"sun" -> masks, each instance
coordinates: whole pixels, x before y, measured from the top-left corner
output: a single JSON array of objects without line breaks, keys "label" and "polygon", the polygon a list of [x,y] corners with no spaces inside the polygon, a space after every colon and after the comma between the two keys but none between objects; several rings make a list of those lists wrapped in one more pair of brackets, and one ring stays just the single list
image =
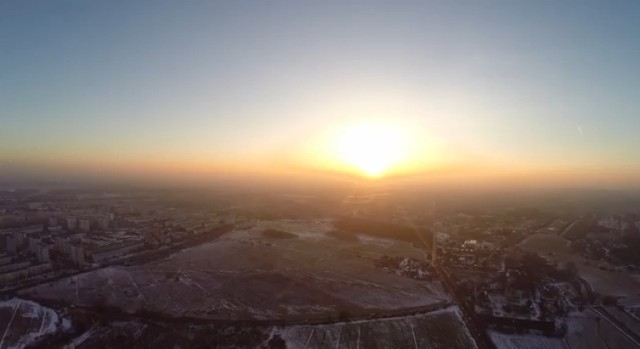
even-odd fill
[{"label": "sun", "polygon": [[390,169],[401,161],[405,153],[405,144],[403,136],[399,129],[388,125],[366,124],[359,124],[345,128],[339,135],[336,144],[336,149],[339,157],[347,166],[351,167],[367,177],[375,178],[380,177],[387,173]]}]

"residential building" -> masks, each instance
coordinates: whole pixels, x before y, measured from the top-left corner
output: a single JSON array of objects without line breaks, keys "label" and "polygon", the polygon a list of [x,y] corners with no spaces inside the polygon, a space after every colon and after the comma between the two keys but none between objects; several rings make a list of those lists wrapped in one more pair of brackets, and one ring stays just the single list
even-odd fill
[{"label": "residential building", "polygon": [[27,278],[31,276],[43,273],[50,271],[52,267],[51,263],[45,263],[36,265],[32,265],[28,262],[22,263],[20,268],[14,269],[8,271],[4,271],[0,270],[0,284],[4,284]]},{"label": "residential building", "polygon": [[85,257],[85,251],[84,247],[81,243],[77,242],[70,244],[69,252],[69,256],[73,263],[79,266],[83,266],[86,264]]},{"label": "residential building", "polygon": [[28,251],[33,254],[36,254],[37,252],[37,246],[42,240],[39,238],[32,236],[28,238]]},{"label": "residential building", "polygon": [[45,263],[50,261],[49,251],[50,247],[49,245],[43,242],[41,242],[36,245],[36,253],[35,251],[36,259],[41,263]]},{"label": "residential building", "polygon": [[68,229],[73,231],[74,230],[76,229],[77,225],[77,218],[71,216],[66,218],[66,224]]},{"label": "residential building", "polygon": [[44,232],[44,228],[43,225],[33,225],[29,226],[20,228],[21,231],[26,234],[40,234]]},{"label": "residential building", "polygon": [[6,240],[6,249],[7,253],[11,256],[16,256],[19,250],[20,245],[18,237],[13,234],[9,235],[7,235]]},{"label": "residential building", "polygon": [[109,226],[110,222],[110,220],[109,216],[105,215],[100,216],[96,217],[96,223],[98,228],[102,230],[107,230]]},{"label": "residential building", "polygon": [[78,220],[78,226],[81,231],[83,231],[87,232],[91,230],[91,223],[90,219],[86,218],[83,218]]}]

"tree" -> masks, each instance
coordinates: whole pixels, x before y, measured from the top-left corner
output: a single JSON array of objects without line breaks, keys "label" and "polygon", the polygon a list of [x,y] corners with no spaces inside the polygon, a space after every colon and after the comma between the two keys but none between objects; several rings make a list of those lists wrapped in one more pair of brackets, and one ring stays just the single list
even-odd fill
[{"label": "tree", "polygon": [[568,278],[572,279],[577,277],[578,275],[578,271],[579,271],[577,266],[574,261],[570,261],[565,264],[565,273],[567,277]]}]

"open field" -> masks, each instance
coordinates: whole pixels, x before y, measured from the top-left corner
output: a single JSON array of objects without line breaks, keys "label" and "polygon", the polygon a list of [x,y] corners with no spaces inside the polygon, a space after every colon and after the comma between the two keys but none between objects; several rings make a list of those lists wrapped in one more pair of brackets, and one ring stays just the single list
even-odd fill
[{"label": "open field", "polygon": [[639,348],[613,325],[590,310],[584,312],[571,314],[566,321],[567,325],[567,332],[564,337],[559,338],[533,334],[508,334],[490,330],[489,334],[498,349],[526,349],[530,348],[553,349],[586,349]]},{"label": "open field", "polygon": [[145,324],[137,322],[118,322],[97,326],[71,340],[78,349],[134,347],[172,348],[179,347],[254,348],[287,348],[291,349],[338,348],[368,349],[387,348],[431,348],[472,349],[477,347],[460,317],[458,307],[452,306],[445,309],[422,315],[371,321],[360,321],[327,325],[276,327],[204,327],[180,325],[167,327],[157,324]]},{"label": "open field", "polygon": [[7,301],[0,302],[0,349],[18,348],[22,348],[60,330],[69,326],[69,322],[61,319],[55,311],[51,309],[43,307],[36,303],[15,298]]},{"label": "open field", "polygon": [[489,336],[495,344],[498,349],[566,349],[562,338],[550,338],[539,335],[523,334],[505,334],[494,331],[489,331]]},{"label": "open field", "polygon": [[530,236],[521,242],[519,246],[527,250],[533,251],[545,255],[555,255],[565,257],[574,255],[569,246],[570,241],[567,239],[555,234],[543,233],[535,233]]},{"label": "open field", "polygon": [[640,282],[627,272],[624,273],[615,271],[603,270],[595,266],[596,261],[590,263],[584,258],[572,252],[569,246],[569,240],[554,234],[544,234],[536,233],[523,241],[518,245],[523,249],[541,254],[544,257],[561,263],[574,262],[578,268],[580,276],[587,281],[595,292],[604,295],[619,297],[622,303],[631,305],[640,304]]},{"label": "open field", "polygon": [[434,312],[426,315],[384,320],[372,322],[366,321],[347,323],[342,323],[324,326],[294,326],[282,329],[281,336],[291,348],[453,348],[476,348],[475,344],[461,319],[456,307],[451,307],[444,310]]},{"label": "open field", "polygon": [[[439,282],[420,281],[382,271],[374,267],[373,260],[383,255],[424,258],[423,252],[412,247],[410,243],[374,238],[364,238],[351,242],[327,236],[332,227],[328,222],[287,221],[263,222],[250,230],[229,233],[215,241],[182,251],[166,259],[143,265],[127,267],[111,267],[82,274],[25,290],[23,295],[37,299],[59,301],[80,305],[105,305],[118,307],[130,313],[140,309],[172,315],[216,319],[314,319],[346,313],[351,314],[427,306],[447,301],[448,297]],[[263,237],[262,233],[267,227],[297,234],[295,238],[279,239]]]}]

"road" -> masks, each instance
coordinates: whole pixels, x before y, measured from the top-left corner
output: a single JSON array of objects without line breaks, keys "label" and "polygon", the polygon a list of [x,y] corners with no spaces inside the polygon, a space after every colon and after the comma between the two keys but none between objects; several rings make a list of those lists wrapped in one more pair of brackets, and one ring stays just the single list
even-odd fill
[{"label": "road", "polygon": [[[495,344],[491,340],[481,322],[477,320],[475,311],[466,304],[462,296],[458,291],[456,286],[447,272],[444,268],[438,265],[433,265],[435,270],[444,287],[453,298],[454,303],[461,309],[462,314],[462,318],[479,348],[480,349],[494,349],[496,348]],[[419,230],[416,226],[412,219],[409,218],[405,209],[398,207],[399,211],[403,214],[404,218],[407,223],[416,233],[427,251],[431,251],[433,242],[423,238]],[[425,253],[425,259],[428,263],[427,255]]]},{"label": "road", "polygon": [[595,306],[591,309],[597,314],[613,325],[615,327],[626,337],[631,341],[640,349],[640,337],[636,333],[631,330],[623,323],[611,315],[607,311],[604,307],[600,306]]},{"label": "road", "polygon": [[574,220],[569,224],[567,226],[559,235],[563,237],[574,227],[574,225],[578,224],[579,220],[577,219],[575,220]]}]

